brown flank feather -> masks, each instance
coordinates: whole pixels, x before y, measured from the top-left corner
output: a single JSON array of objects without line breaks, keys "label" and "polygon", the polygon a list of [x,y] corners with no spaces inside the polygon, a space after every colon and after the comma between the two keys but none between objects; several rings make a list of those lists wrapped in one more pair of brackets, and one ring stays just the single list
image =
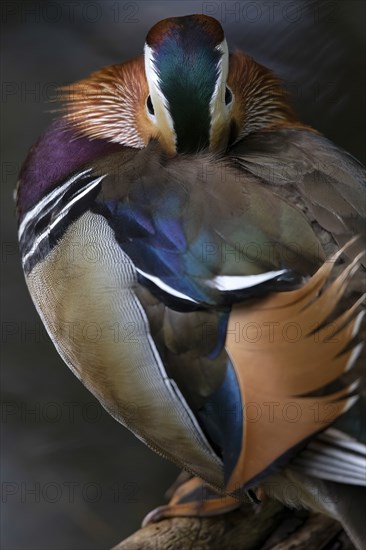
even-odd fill
[{"label": "brown flank feather", "polygon": [[[274,294],[252,306],[237,304],[233,309],[229,321],[226,348],[233,362],[244,402],[243,408],[248,414],[244,416],[243,441],[241,453],[227,486],[227,491],[233,491],[251,481],[290,449],[328,426],[352,405],[357,397],[349,395],[356,387],[351,384],[338,391],[317,397],[306,395],[325,388],[330,383],[338,379],[352,366],[361,348],[352,341],[359,327],[360,315],[354,316],[364,297],[357,301],[351,308],[331,322],[327,321],[342,297],[350,280],[359,266],[360,256],[347,266],[335,280],[328,284],[335,262],[344,248],[325,263],[301,289],[286,293]],[[256,337],[252,343],[243,337],[243,328],[252,326],[260,327],[260,346]]]}]

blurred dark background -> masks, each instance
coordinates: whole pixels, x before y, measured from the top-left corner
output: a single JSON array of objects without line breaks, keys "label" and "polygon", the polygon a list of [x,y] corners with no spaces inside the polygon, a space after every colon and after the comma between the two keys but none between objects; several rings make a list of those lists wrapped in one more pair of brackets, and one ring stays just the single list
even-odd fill
[{"label": "blurred dark background", "polygon": [[239,47],[279,73],[292,93],[295,106],[305,122],[312,125],[365,162],[365,4],[362,0],[306,1],[268,0],[252,2],[102,1],[61,0],[49,1],[5,1],[1,3],[2,51],[1,209],[2,329],[1,506],[2,523],[1,546],[4,550],[88,550],[109,548],[138,528],[145,513],[163,502],[163,493],[178,473],[176,468],[149,451],[132,435],[110,418],[61,361],[46,334],[32,304],[23,279],[18,252],[13,197],[18,172],[28,149],[53,118],[48,102],[56,87],[80,79],[101,66],[123,61],[142,52],[145,35],[153,23],[168,16],[201,13],[211,14],[222,22],[231,48]]}]

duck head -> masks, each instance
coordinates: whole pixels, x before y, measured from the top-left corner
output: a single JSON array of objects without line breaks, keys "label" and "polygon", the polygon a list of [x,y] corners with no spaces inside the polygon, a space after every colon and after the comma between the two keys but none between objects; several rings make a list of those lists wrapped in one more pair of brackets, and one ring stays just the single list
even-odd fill
[{"label": "duck head", "polygon": [[219,150],[227,144],[229,136],[230,114],[234,99],[233,94],[227,83],[229,68],[229,53],[223,30],[219,22],[211,17],[200,15],[170,18],[161,21],[154,25],[147,35],[144,52],[145,68],[149,91],[146,103],[147,115],[158,130],[160,140],[168,151],[182,153],[191,153],[204,149]]},{"label": "duck head", "polygon": [[203,15],[191,15],[165,19],[155,24],[147,34],[143,56],[119,64],[106,67],[94,73],[87,78],[63,89],[63,98],[66,104],[66,120],[74,131],[91,139],[104,139],[118,144],[141,148],[147,145],[151,139],[157,139],[169,155],[190,154],[205,150],[215,153],[224,153],[229,146],[252,132],[297,121],[280,81],[270,70],[257,63],[249,56],[239,51],[230,54],[222,27],[216,19]]}]

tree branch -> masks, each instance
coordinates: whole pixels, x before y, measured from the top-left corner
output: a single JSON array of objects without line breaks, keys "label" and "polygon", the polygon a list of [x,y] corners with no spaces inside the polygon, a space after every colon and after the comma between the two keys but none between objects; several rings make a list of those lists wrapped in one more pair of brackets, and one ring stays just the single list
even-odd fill
[{"label": "tree branch", "polygon": [[251,550],[317,550],[342,548],[342,550],[353,550],[354,547],[338,522],[319,514],[310,514],[305,511],[299,511],[289,510],[276,501],[268,500],[260,505],[257,512],[250,504],[244,505],[239,509],[223,515],[207,518],[194,517],[190,518],[178,517],[164,520],[141,529],[112,549],[115,550],[222,550],[236,550],[240,549]]}]

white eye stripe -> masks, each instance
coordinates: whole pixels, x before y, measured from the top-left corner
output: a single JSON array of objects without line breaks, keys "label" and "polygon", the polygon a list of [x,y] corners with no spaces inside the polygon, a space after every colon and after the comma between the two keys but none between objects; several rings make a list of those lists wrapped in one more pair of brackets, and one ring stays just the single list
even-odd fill
[{"label": "white eye stripe", "polygon": [[38,217],[41,212],[46,209],[46,208],[52,201],[58,197],[70,186],[78,179],[83,176],[87,174],[91,171],[91,168],[87,169],[74,175],[61,186],[55,189],[40,200],[30,211],[26,213],[19,227],[18,234],[20,240],[24,231],[29,222],[31,222]]},{"label": "white eye stripe", "polygon": [[170,113],[170,107],[167,99],[163,93],[160,86],[161,82],[154,62],[153,50],[145,43],[144,53],[145,67],[146,75],[148,83],[149,91],[153,105],[155,100],[160,100],[165,115],[166,121],[170,129],[176,138],[175,133],[174,127],[173,120]]},{"label": "white eye stripe", "polygon": [[158,94],[167,109],[169,108],[166,97],[164,95],[160,87],[161,81],[158,74],[154,60],[152,47],[151,49],[147,44],[145,44],[144,53],[145,67],[147,79],[149,87],[150,95],[154,89]]},{"label": "white eye stripe", "polygon": [[223,85],[226,87],[226,83],[228,75],[229,69],[229,52],[226,40],[224,39],[222,43],[215,48],[222,53],[221,54],[218,64],[218,69],[219,75],[215,85],[215,88],[211,99],[210,108],[213,109],[215,101]]},{"label": "white eye stripe", "polygon": [[210,101],[210,116],[211,120],[210,135],[210,143],[213,143],[213,137],[217,131],[222,125],[227,123],[229,114],[233,101],[226,105],[225,100],[225,91],[227,84],[227,80],[229,69],[229,52],[226,40],[225,39],[215,48],[222,53],[221,54],[218,64],[218,77],[215,84],[215,88]]}]

